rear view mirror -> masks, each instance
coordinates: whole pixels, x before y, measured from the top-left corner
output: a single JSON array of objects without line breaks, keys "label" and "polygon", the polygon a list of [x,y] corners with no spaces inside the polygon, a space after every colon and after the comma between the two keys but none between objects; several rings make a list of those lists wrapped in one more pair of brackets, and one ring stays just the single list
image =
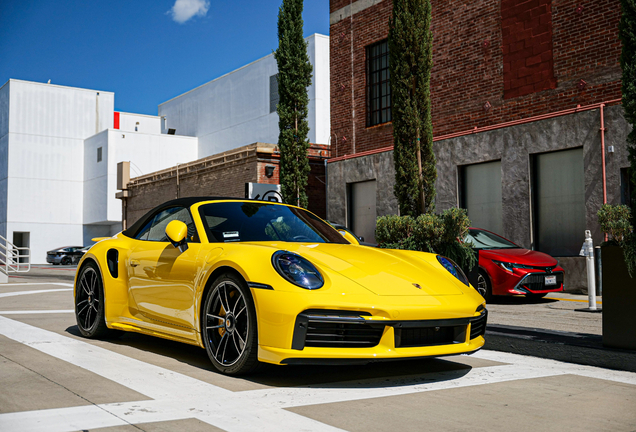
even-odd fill
[{"label": "rear view mirror", "polygon": [[173,220],[166,226],[165,233],[172,245],[180,250],[180,252],[185,252],[188,248],[186,239],[187,235],[187,226],[184,222],[177,220]]}]

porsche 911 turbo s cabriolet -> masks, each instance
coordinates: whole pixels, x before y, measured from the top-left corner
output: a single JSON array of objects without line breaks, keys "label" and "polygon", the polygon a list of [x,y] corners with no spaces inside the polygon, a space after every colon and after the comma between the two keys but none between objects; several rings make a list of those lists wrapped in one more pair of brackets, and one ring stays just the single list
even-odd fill
[{"label": "porsche 911 turbo s cabriolet", "polygon": [[213,365],[221,372],[235,375],[252,371],[262,362],[277,364],[362,364],[374,361],[449,355],[474,352],[483,346],[487,314],[484,299],[471,287],[461,269],[449,259],[435,254],[363,247],[349,234],[343,235],[308,210],[284,204],[227,198],[184,198],[168,202],[152,210],[128,229],[112,237],[99,240],[84,256],[79,264],[74,286],[75,312],[79,330],[84,337],[95,338],[122,331],[132,331],[196,345],[205,349]]}]

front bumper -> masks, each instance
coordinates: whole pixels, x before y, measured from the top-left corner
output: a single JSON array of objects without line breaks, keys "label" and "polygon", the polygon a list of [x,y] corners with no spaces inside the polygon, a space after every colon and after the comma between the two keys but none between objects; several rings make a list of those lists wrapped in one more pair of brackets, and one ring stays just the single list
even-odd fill
[{"label": "front bumper", "polygon": [[336,316],[328,312],[320,315],[320,311],[306,311],[297,316],[291,350],[259,345],[259,360],[279,364],[365,364],[370,362],[462,354],[475,352],[483,346],[488,311],[484,310],[472,317],[436,320],[381,321],[373,320],[363,316],[345,315]]},{"label": "front bumper", "polygon": [[[494,268],[489,275],[493,284],[493,295],[516,295],[543,294],[553,292],[560,292],[564,290],[564,271],[560,266],[551,271],[545,271],[541,269],[521,269],[515,268],[513,274],[507,271],[502,269],[498,266],[494,266]],[[556,279],[556,284],[552,285],[546,285],[546,278],[553,275]]]}]

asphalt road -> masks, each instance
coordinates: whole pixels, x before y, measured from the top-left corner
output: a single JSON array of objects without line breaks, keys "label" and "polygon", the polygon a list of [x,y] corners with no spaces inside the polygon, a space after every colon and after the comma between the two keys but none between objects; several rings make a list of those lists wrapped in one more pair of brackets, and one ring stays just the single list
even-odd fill
[{"label": "asphalt road", "polygon": [[[51,271],[45,269],[0,286],[0,431],[62,431],[85,430],[124,431],[144,430],[237,431],[434,431],[636,431],[636,374],[486,350],[467,356],[348,367],[265,367],[256,375],[245,378],[231,378],[215,373],[204,351],[196,347],[131,333],[118,339],[93,341],[80,337],[74,321],[72,294],[72,269],[56,268]],[[531,304],[494,304],[490,317],[507,317],[506,309],[531,310],[567,301],[554,300]]]}]

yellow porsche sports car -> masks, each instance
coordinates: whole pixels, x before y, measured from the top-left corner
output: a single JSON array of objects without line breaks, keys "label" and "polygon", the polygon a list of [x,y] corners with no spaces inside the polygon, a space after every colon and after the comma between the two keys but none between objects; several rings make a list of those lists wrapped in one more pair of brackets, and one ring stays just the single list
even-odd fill
[{"label": "yellow porsche sports car", "polygon": [[79,263],[74,288],[75,312],[79,331],[86,337],[95,338],[122,331],[133,331],[204,347],[213,365],[225,374],[243,374],[251,371],[261,362],[280,364],[344,364],[469,353],[483,347],[487,315],[484,299],[469,284],[464,274],[451,260],[435,254],[359,246],[356,239],[347,232],[339,232],[317,216],[301,208],[275,203],[227,198],[184,198],[168,202],[152,210],[128,229],[111,238],[102,239],[87,252]]}]

